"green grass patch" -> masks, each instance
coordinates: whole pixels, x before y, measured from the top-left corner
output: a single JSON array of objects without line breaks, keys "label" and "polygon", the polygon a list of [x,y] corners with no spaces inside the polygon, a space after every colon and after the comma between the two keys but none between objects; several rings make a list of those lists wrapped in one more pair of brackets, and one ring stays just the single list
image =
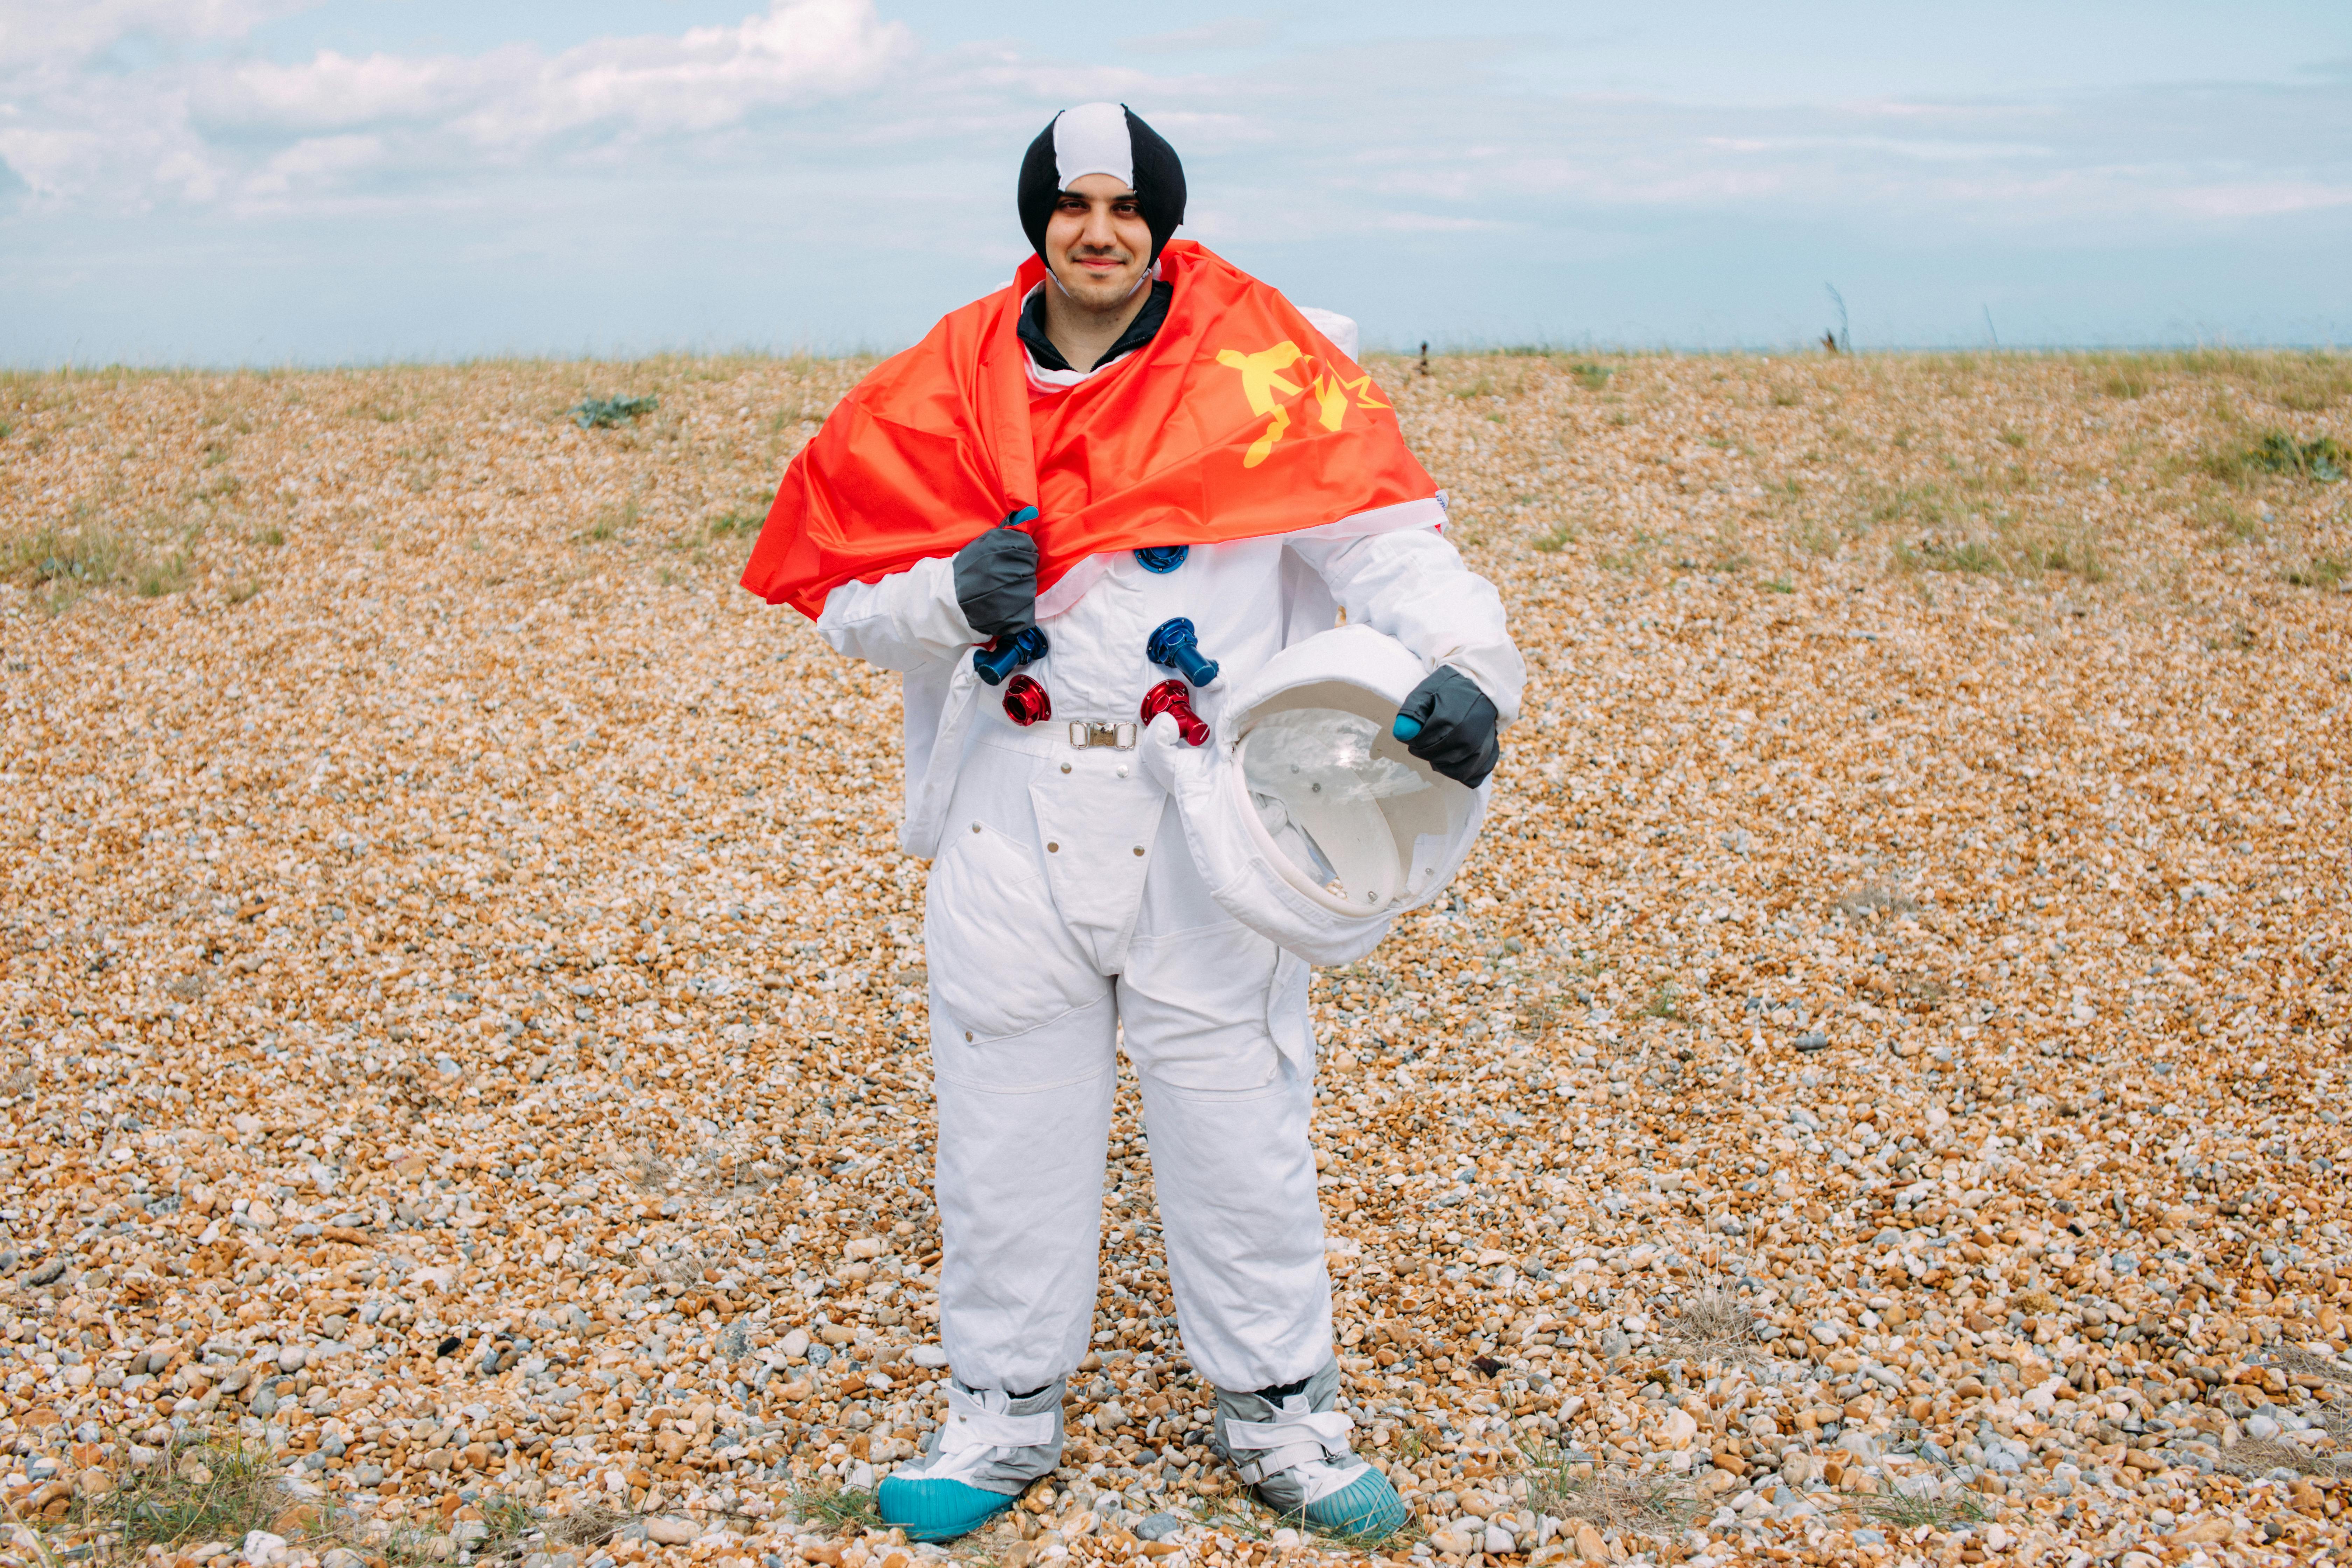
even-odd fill
[{"label": "green grass patch", "polygon": [[2330,589],[2337,587],[2352,571],[2352,563],[2340,556],[2314,557],[2299,567],[2290,568],[2285,574],[2285,579],[2291,585]]},{"label": "green grass patch", "polygon": [[1907,1532],[1923,1525],[1937,1531],[1947,1531],[1956,1524],[1979,1522],[1988,1517],[1986,1508],[1974,1493],[1960,1489],[1949,1498],[1932,1492],[1911,1494],[1896,1491],[1867,1499],[1857,1505],[1858,1511],[1885,1527]]},{"label": "green grass patch", "polygon": [[2246,488],[2265,478],[2280,477],[2322,483],[2339,482],[2352,467],[2352,450],[2326,434],[2304,441],[2284,431],[2268,430],[2252,446],[2209,453],[2199,465],[2208,476],[2239,488]]},{"label": "green grass patch", "polygon": [[2026,539],[2020,551],[2023,565],[2031,572],[2068,574],[2087,582],[2105,582],[2110,574],[2095,539],[2087,530],[2075,530],[2063,532],[2044,534]]},{"label": "green grass patch", "polygon": [[793,1510],[806,1520],[820,1521],[833,1530],[863,1531],[881,1528],[877,1495],[871,1489],[832,1488],[794,1490],[790,1500]]},{"label": "green grass patch", "polygon": [[634,497],[616,507],[608,507],[600,510],[578,538],[599,542],[613,540],[639,521],[642,514],[639,501]]},{"label": "green grass patch", "polygon": [[1923,540],[1915,547],[1919,562],[1930,570],[1972,574],[1989,574],[2000,571],[2001,563],[1998,555],[1990,545],[1980,541],[1969,540],[1955,543],[1934,540]]},{"label": "green grass patch", "polygon": [[2216,500],[2200,504],[2195,514],[2200,524],[2217,536],[2217,542],[2224,545],[2257,542],[2264,537],[2264,531],[2258,514],[2232,501]]},{"label": "green grass patch", "polygon": [[653,395],[625,396],[584,399],[567,412],[582,429],[608,427],[634,421],[659,407],[658,398]]},{"label": "green grass patch", "polygon": [[127,1471],[121,1485],[93,1506],[97,1517],[120,1534],[123,1545],[138,1552],[152,1545],[169,1551],[210,1542],[240,1543],[247,1531],[270,1530],[289,1500],[274,1474],[266,1447],[211,1443],[168,1451],[146,1470]]},{"label": "green grass patch", "polygon": [[37,584],[66,584],[94,586],[115,582],[137,555],[132,544],[114,530],[88,524],[69,531],[48,526],[31,534],[6,544],[5,569],[11,574],[27,574]]},{"label": "green grass patch", "polygon": [[2143,353],[2097,352],[2063,356],[2095,373],[2095,387],[2109,397],[2134,399],[2158,387],[2167,376],[2232,381],[2256,395],[2295,412],[2315,412],[2333,405],[2352,393],[2352,357],[2336,351],[2201,349]]},{"label": "green grass patch", "polygon": [[483,1499],[478,1505],[488,1533],[471,1548],[478,1561],[516,1555],[515,1550],[530,1533],[541,1529],[545,1516],[538,1510],[511,1496],[500,1494]]},{"label": "green grass patch", "polygon": [[183,547],[165,555],[141,560],[131,574],[132,585],[139,596],[153,598],[183,591],[189,584],[194,574],[194,560],[192,549]]},{"label": "green grass patch", "polygon": [[2328,483],[2343,480],[2347,468],[2352,468],[2352,451],[2331,437],[2324,435],[2299,443],[2290,433],[2273,431],[2267,432],[2249,453],[2250,461],[2270,472]]}]

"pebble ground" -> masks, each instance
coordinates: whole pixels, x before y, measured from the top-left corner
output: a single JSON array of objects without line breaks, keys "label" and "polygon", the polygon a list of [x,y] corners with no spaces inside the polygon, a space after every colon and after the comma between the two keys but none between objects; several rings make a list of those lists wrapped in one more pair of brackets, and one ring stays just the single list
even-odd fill
[{"label": "pebble ground", "polygon": [[[1450,899],[1356,965],[1318,974],[1319,1149],[1348,1402],[1417,1521],[1380,1553],[1475,1568],[1555,1562],[2117,1564],[2311,1561],[2342,1550],[2352,1393],[2345,1205],[2352,520],[2323,445],[2352,405],[2352,366],[2326,356],[1827,358],[1482,356],[1374,366],[1453,503],[1452,533],[1507,598],[1533,676],[1482,846]],[[235,375],[77,373],[0,380],[0,1479],[16,1559],[142,1553],[128,1498],[237,1444],[267,1457],[288,1510],[269,1539],[156,1541],[150,1560],[356,1564],[520,1556],[533,1568],[674,1561],[894,1568],[941,1554],[859,1525],[861,1490],[913,1450],[940,1407],[919,864],[892,847],[901,786],[895,689],[733,585],[782,464],[864,367],[848,362],[679,359]],[[1208,1400],[1176,1338],[1132,1096],[1115,1131],[1097,1347],[1074,1382],[1065,1468],[957,1555],[1000,1565],[1150,1559],[1210,1568],[1361,1553],[1255,1512],[1202,1445]],[[659,397],[635,423],[583,430],[566,410],[608,394]]]}]

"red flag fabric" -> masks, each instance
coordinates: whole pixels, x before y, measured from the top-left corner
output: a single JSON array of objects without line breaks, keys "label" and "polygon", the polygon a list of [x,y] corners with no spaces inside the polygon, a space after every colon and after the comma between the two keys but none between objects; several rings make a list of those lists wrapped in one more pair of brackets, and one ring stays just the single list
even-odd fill
[{"label": "red flag fabric", "polygon": [[1034,392],[1015,328],[1023,299],[1046,274],[1033,256],[1008,287],[946,316],[919,343],[881,363],[856,386],[789,465],[741,580],[748,591],[816,616],[832,589],[951,553],[981,531],[1034,504],[1041,594],[1079,561],[1103,551],[1239,540],[1297,531],[1435,495],[1436,485],[1407,447],[1392,407],[1366,373],[1336,349],[1278,292],[1192,242],[1173,240],[1162,250],[1160,274],[1173,288],[1166,321],[1145,347],[1065,391]]}]

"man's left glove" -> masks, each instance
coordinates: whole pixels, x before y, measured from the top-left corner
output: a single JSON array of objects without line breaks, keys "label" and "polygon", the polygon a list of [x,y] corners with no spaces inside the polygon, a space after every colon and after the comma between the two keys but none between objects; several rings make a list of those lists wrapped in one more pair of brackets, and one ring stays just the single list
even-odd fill
[{"label": "man's left glove", "polygon": [[1392,734],[1437,772],[1474,789],[1485,781],[1499,761],[1498,710],[1473,680],[1451,666],[1440,666],[1423,680],[1405,700],[1392,726]]}]

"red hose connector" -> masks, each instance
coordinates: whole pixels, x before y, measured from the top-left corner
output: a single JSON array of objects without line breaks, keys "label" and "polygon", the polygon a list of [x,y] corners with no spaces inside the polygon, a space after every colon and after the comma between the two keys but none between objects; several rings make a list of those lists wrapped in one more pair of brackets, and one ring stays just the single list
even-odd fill
[{"label": "red hose connector", "polygon": [[1013,722],[1024,727],[1050,719],[1052,711],[1049,695],[1044,687],[1032,677],[1024,674],[1013,677],[1003,700],[1003,710]]},{"label": "red hose connector", "polygon": [[1152,688],[1144,698],[1141,706],[1141,721],[1146,726],[1161,712],[1171,714],[1184,741],[1194,748],[1205,744],[1211,737],[1210,726],[1197,716],[1191,704],[1189,689],[1182,680],[1170,679]]}]

